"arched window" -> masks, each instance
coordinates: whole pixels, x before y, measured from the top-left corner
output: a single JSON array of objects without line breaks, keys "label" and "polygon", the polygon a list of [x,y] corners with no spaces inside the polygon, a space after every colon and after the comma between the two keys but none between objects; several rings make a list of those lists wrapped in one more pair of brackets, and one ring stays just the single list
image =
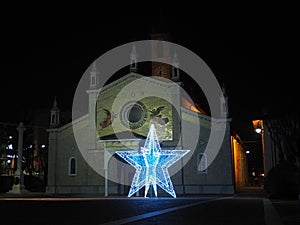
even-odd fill
[{"label": "arched window", "polygon": [[53,125],[56,121],[55,120],[55,115],[53,114],[52,113],[51,122]]},{"label": "arched window", "polygon": [[75,157],[71,157],[69,160],[69,168],[68,170],[69,176],[76,176],[77,174],[77,161]]},{"label": "arched window", "polygon": [[205,153],[199,153],[197,159],[197,169],[198,173],[207,173],[207,159]]}]

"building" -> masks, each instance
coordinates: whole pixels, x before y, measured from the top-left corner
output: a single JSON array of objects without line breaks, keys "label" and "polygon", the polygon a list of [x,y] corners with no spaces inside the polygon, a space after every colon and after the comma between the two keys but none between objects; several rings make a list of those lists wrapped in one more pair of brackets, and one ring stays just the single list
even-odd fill
[{"label": "building", "polygon": [[[227,111],[227,97],[221,99],[222,110],[220,118],[212,118],[196,105],[187,97],[182,94],[180,83],[180,71],[177,65],[176,52],[171,52],[164,46],[152,46],[152,51],[159,57],[168,57],[172,59],[172,65],[155,62],[151,65],[152,76],[149,80],[144,74],[139,74],[134,45],[130,59],[130,70],[128,74],[98,89],[99,71],[95,62],[89,69],[90,79],[87,92],[89,108],[88,113],[67,124],[60,124],[60,112],[56,101],[50,113],[50,122],[48,152],[48,180],[47,193],[97,193],[101,195],[127,195],[135,170],[116,156],[115,151],[132,149],[138,150],[147,134],[150,124],[155,124],[161,144],[162,149],[193,149],[189,157],[183,159],[171,168],[172,181],[177,194],[189,194],[216,193],[231,194],[235,192],[235,183],[239,182],[239,187],[244,184],[242,174],[235,178],[240,166],[234,166],[241,157],[233,156],[233,152],[244,150],[240,148],[234,149],[237,145],[232,144],[234,139],[231,135],[230,121]],[[205,151],[212,129],[217,133],[220,127],[226,127],[225,136],[218,154],[211,161],[211,156]],[[88,141],[89,145],[83,152],[78,146],[73,130],[88,130],[95,126],[97,133],[82,132],[82,138]],[[189,134],[198,128],[202,131],[198,134],[196,146],[193,137]],[[165,39],[163,35],[156,35],[155,39]]]},{"label": "building", "polygon": [[298,153],[299,137],[299,122],[300,120],[298,114],[294,114],[292,113],[284,115],[269,116],[265,115],[262,119],[256,119],[252,121],[253,128],[259,137],[259,144],[261,145],[263,158],[264,172],[265,176],[269,173],[271,169],[275,167],[279,164],[285,162],[289,163],[297,168],[300,166]]},{"label": "building", "polygon": [[243,145],[243,141],[240,138],[236,133],[232,132],[231,139],[232,154],[233,160],[233,165],[235,188],[236,192],[241,190],[245,187],[249,185],[248,164],[247,158],[246,156],[246,152]]}]

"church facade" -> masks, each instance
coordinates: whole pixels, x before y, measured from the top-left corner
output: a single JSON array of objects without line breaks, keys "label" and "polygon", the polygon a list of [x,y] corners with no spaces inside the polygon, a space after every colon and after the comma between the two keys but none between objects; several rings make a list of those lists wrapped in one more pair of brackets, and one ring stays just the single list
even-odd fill
[{"label": "church facade", "polygon": [[[89,71],[90,75],[90,81],[87,93],[89,104],[89,112],[85,115],[68,124],[60,125],[60,114],[56,101],[50,113],[49,144],[47,193],[96,193],[103,196],[116,195],[127,195],[135,172],[134,168],[120,159],[115,152],[125,150],[138,151],[142,145],[151,124],[155,125],[162,149],[193,149],[188,155],[169,168],[172,182],[176,193],[180,195],[189,194],[231,194],[236,191],[236,187],[245,184],[246,174],[241,175],[241,167],[245,168],[245,163],[241,162],[236,153],[243,154],[243,148],[234,149],[238,144],[232,144],[235,140],[231,135],[230,120],[225,107],[220,119],[210,117],[201,109],[196,107],[190,99],[182,95],[179,70],[176,66],[176,55],[173,55],[173,66],[155,62],[152,66],[152,74],[151,78],[138,73],[138,66],[135,60],[136,53],[134,47],[131,56],[130,72],[124,76],[99,89],[97,85],[99,74],[96,63],[92,65]],[[220,127],[226,127],[224,140],[217,154],[210,163],[210,155],[205,150],[213,128],[216,133]],[[96,126],[96,135],[83,134],[82,138],[88,140],[90,146],[84,152],[78,147],[74,133],[74,126],[78,129],[86,129]],[[190,134],[199,131],[196,139]],[[158,190],[159,196],[164,194],[162,190]],[[238,174],[236,163],[240,164]]]}]

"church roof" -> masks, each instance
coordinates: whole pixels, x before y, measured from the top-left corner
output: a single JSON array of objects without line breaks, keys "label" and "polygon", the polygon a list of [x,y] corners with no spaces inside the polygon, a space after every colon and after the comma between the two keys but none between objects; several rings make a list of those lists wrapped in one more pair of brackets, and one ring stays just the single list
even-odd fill
[{"label": "church roof", "polygon": [[[108,90],[113,87],[127,82],[139,79],[146,78],[145,81],[150,82],[148,83],[156,84],[161,86],[168,87],[178,85],[173,82],[169,81],[166,79],[160,77],[152,76],[145,76],[138,73],[132,72],[130,72],[124,76],[108,84],[101,88],[101,92]],[[147,79],[148,78],[150,79]]]},{"label": "church roof", "polygon": [[181,99],[181,104],[183,108],[184,106],[184,108],[195,112],[199,114],[207,115],[205,111],[198,106],[194,106],[196,105],[194,104],[186,98],[182,96]]}]

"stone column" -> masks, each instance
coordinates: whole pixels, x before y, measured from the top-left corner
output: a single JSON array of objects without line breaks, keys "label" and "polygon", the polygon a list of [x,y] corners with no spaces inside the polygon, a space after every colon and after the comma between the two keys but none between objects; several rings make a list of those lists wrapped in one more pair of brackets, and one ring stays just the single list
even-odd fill
[{"label": "stone column", "polygon": [[14,175],[14,182],[15,182],[11,191],[9,192],[12,193],[21,193],[25,191],[24,180],[24,175],[22,171],[22,160],[23,142],[23,134],[26,129],[24,126],[24,125],[21,121],[17,128],[18,132],[18,152],[17,165],[17,169]]}]

